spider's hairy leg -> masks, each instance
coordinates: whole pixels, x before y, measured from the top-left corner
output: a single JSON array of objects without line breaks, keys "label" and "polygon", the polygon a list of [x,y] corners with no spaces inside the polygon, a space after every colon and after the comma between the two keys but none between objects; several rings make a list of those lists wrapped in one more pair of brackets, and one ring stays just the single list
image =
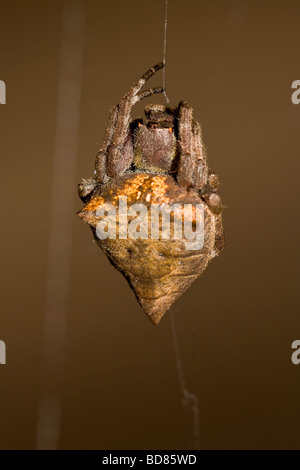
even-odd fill
[{"label": "spider's hairy leg", "polygon": [[118,111],[118,106],[113,106],[110,110],[107,121],[103,141],[102,146],[96,157],[95,166],[95,178],[98,182],[102,183],[106,182],[108,178],[107,173],[107,149],[111,142],[116,122]]},{"label": "spider's hairy leg", "polygon": [[157,88],[151,88],[142,92],[138,93],[134,98],[133,100],[133,104],[134,104],[140,101],[145,98],[157,93],[162,93],[165,91],[164,88],[160,87],[155,87]]},{"label": "spider's hairy leg", "polygon": [[208,171],[207,158],[205,149],[202,138],[202,132],[200,124],[195,120],[193,120],[192,125],[192,143],[193,155],[195,159],[195,164],[193,178],[193,185],[200,190],[204,187],[207,182],[208,176]]},{"label": "spider's hairy leg", "polygon": [[193,177],[195,164],[194,159],[192,155],[192,140],[193,136],[192,127],[192,109],[185,101],[181,101],[178,106],[178,137],[179,141],[180,155],[178,171],[177,177],[178,183],[182,186],[188,187],[192,185],[193,181]]},{"label": "spider's hairy leg", "polygon": [[132,86],[128,93],[123,97],[130,96],[135,96],[141,89],[148,79],[152,77],[158,70],[162,69],[165,65],[163,62],[161,62],[152,67],[139,79],[137,83]]},{"label": "spider's hairy leg", "polygon": [[142,99],[155,93],[163,92],[163,88],[154,88],[141,93],[139,93],[146,82],[153,74],[165,65],[161,62],[150,69],[140,78],[122,98],[118,106],[116,121],[110,144],[107,149],[107,173],[109,177],[116,177],[123,173],[131,164],[133,157],[132,141],[129,134],[129,126],[131,115],[131,111],[134,104]]},{"label": "spider's hairy leg", "polygon": [[180,185],[189,187],[190,186],[196,187],[198,189],[202,189],[207,182],[208,173],[207,160],[204,145],[202,139],[201,125],[197,121],[193,119],[193,114],[192,109],[185,101],[179,102],[178,111],[178,116],[179,120],[178,129],[180,148],[181,151],[178,172],[178,181]]},{"label": "spider's hairy leg", "polygon": [[188,187],[191,186],[198,189],[201,196],[206,202],[211,211],[214,215],[215,225],[215,239],[213,256],[216,256],[224,248],[225,244],[222,219],[222,210],[223,208],[221,198],[217,191],[219,182],[216,174],[208,170],[207,158],[202,138],[201,126],[197,121],[193,119],[192,108],[188,106],[186,102],[182,101],[178,107],[178,134],[180,149],[180,158],[177,179],[180,185]]}]

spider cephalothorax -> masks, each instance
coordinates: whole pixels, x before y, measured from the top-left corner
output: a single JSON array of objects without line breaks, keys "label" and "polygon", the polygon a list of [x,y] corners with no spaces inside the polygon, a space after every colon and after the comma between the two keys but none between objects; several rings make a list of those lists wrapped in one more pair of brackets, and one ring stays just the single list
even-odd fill
[{"label": "spider cephalothorax", "polygon": [[[153,322],[157,324],[170,306],[204,270],[210,260],[222,250],[224,243],[222,224],[222,205],[218,190],[218,176],[209,170],[199,123],[193,119],[192,108],[183,100],[178,106],[173,108],[154,103],[145,107],[145,119],[131,119],[131,112],[133,105],[142,99],[157,93],[163,92],[163,88],[152,88],[142,92],[143,85],[155,72],[164,66],[161,62],[146,72],[121,100],[119,104],[111,108],[108,119],[102,146],[96,158],[94,178],[84,179],[79,185],[79,194],[85,205],[78,215],[90,225],[99,244],[111,261],[127,278],[143,308]],[[151,204],[162,206],[178,203],[184,205],[204,206],[204,235],[202,247],[190,251],[186,248],[185,237],[169,240],[141,236],[132,238],[121,236],[114,238],[100,237],[97,228],[101,220],[100,211],[108,208],[107,204],[115,210],[121,195],[131,204],[143,204],[146,209],[151,209]],[[116,221],[117,229],[114,233],[120,234],[121,217],[117,211]],[[192,221],[195,226],[195,212]],[[174,230],[174,216],[171,223]],[[164,222],[160,221],[160,231]]]},{"label": "spider cephalothorax", "polygon": [[145,123],[138,121],[136,130],[134,128],[133,151],[133,162],[136,168],[161,172],[170,172],[177,153],[177,141],[174,132],[175,116],[174,111],[162,105],[153,104],[145,107],[145,112],[146,118]]}]

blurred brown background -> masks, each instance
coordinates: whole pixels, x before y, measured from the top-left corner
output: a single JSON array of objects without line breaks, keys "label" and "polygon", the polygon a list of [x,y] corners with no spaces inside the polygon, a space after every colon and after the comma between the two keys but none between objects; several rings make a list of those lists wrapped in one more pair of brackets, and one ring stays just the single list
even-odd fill
[{"label": "blurred brown background", "polygon": [[[299,48],[300,1],[249,0],[195,1],[169,0],[167,66],[167,91],[172,103],[185,99],[193,106],[196,119],[201,123],[210,166],[216,170],[222,182],[221,193],[227,208],[224,213],[227,247],[176,304],[173,312],[187,388],[199,397],[200,449],[300,449],[300,367],[291,363],[291,343],[300,337],[298,290],[299,232],[300,107],[291,103],[291,83],[300,77]],[[95,155],[102,137],[108,111],[144,71],[162,59],[164,1],[109,1],[87,0],[85,24],[77,166],[72,195],[71,275],[69,289],[65,351],[60,392],[62,408],[59,449],[178,449],[191,448],[192,419],[184,412],[177,374],[169,315],[155,328],[144,315],[126,281],[111,265],[92,240],[90,229],[75,216],[82,205],[77,195],[77,181],[92,175]],[[1,199],[1,296],[0,339],[7,343],[7,364],[0,367],[0,449],[35,449],[39,399],[43,394],[43,337],[54,147],[55,140],[63,5],[62,1],[0,1],[0,77],[7,85],[7,104],[0,107]],[[151,86],[163,84],[161,71],[151,82]],[[137,116],[143,111],[140,104],[135,110]]]}]

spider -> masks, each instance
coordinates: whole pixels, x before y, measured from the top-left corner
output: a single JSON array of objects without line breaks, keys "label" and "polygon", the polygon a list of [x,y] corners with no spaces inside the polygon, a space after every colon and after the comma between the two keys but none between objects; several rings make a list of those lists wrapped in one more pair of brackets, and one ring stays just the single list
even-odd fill
[{"label": "spider", "polygon": [[79,214],[84,221],[90,224],[94,233],[97,220],[95,210],[101,198],[113,202],[113,195],[128,194],[133,195],[134,202],[142,196],[147,203],[151,195],[159,201],[202,202],[205,206],[206,225],[204,246],[199,253],[191,253],[190,257],[182,253],[182,245],[159,241],[137,240],[97,241],[108,256],[113,265],[126,276],[144,310],[155,324],[159,322],[161,318],[171,305],[205,269],[209,261],[223,249],[224,243],[222,220],[222,202],[218,192],[219,180],[216,174],[208,168],[206,152],[203,144],[200,124],[193,117],[193,111],[186,101],[181,101],[176,108],[153,103],[145,106],[145,118],[132,119],[131,115],[133,106],[143,99],[165,90],[160,87],[140,91],[148,79],[165,66],[162,62],[148,70],[130,89],[121,99],[118,105],[111,107],[108,117],[102,145],[96,157],[94,177],[82,180],[79,186],[79,194],[85,205]]}]

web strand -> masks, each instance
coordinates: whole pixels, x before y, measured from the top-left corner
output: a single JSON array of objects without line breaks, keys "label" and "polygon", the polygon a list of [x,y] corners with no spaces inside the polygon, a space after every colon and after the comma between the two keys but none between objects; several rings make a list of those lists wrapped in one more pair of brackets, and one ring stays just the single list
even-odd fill
[{"label": "web strand", "polygon": [[[164,33],[163,52],[163,62],[165,66],[166,64],[166,56],[167,36],[167,23],[168,19],[167,15],[168,11],[168,0],[165,0],[165,8],[164,27]],[[163,70],[163,87],[164,91],[163,93],[167,103],[169,103],[169,99],[166,93],[166,67],[164,67]]]},{"label": "web strand", "polygon": [[182,404],[187,417],[191,411],[192,417],[193,441],[193,446],[195,449],[199,449],[200,443],[199,415],[199,404],[198,397],[187,389],[185,380],[184,375],[182,363],[178,342],[174,318],[173,311],[170,311],[170,316],[172,335],[173,344],[179,385],[181,390],[182,398]]}]

